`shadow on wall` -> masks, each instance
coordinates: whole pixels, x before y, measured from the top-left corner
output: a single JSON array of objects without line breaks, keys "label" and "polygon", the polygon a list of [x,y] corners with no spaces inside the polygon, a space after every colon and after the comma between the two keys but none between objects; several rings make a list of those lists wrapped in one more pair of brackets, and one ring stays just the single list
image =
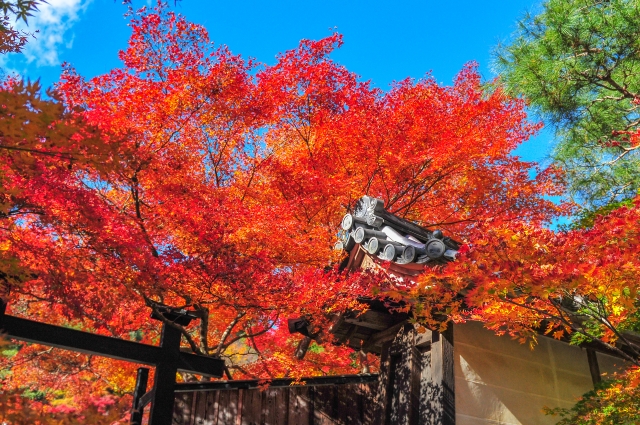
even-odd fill
[{"label": "shadow on wall", "polygon": [[[512,424],[533,425],[551,425],[557,423],[559,418],[543,414],[543,407],[571,407],[581,395],[593,388],[586,351],[578,347],[547,338],[539,338],[539,344],[532,351],[527,344],[520,344],[507,336],[499,337],[482,327],[481,323],[466,323],[455,327],[456,338],[454,346],[455,365],[456,425]],[[611,357],[598,354],[601,372],[612,373],[622,361]]]}]

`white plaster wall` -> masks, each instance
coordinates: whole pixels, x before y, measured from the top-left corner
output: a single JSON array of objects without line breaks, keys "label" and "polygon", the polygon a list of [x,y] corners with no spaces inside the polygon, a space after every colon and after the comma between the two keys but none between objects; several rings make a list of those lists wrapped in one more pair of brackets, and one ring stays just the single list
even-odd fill
[{"label": "white plaster wall", "polygon": [[[480,323],[471,322],[454,326],[455,383],[456,425],[517,424],[532,425],[556,423],[559,418],[543,414],[542,407],[571,407],[580,396],[593,388],[585,349],[540,336],[538,345],[532,351],[527,344],[521,344],[507,336],[498,337],[494,333],[483,328]],[[623,362],[615,358],[598,353],[600,371],[611,373]]]}]

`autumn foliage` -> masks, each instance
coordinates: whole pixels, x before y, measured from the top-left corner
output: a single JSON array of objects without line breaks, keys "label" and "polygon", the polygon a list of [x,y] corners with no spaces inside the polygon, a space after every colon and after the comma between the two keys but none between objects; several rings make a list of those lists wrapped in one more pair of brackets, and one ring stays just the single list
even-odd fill
[{"label": "autumn foliage", "polygon": [[640,372],[637,366],[633,366],[623,373],[617,373],[602,384],[586,394],[570,409],[547,409],[548,414],[560,416],[559,425],[605,425],[632,424],[640,421]]},{"label": "autumn foliage", "polygon": [[[464,253],[460,260],[442,272],[425,273],[417,291],[431,300],[424,302],[435,310],[423,310],[425,320],[434,320],[433,312],[445,309],[454,320],[470,319],[483,321],[492,329],[505,331],[524,338],[535,338],[540,328],[559,339],[572,335],[576,342],[596,340],[604,348],[613,350],[630,361],[637,361],[639,353],[633,353],[634,347],[630,345],[631,354],[616,349],[615,342],[624,342],[624,330],[638,330],[637,289],[639,233],[636,226],[640,220],[640,199],[631,207],[623,207],[604,217],[600,217],[592,228],[565,232],[556,232],[525,223],[507,226],[497,226],[487,231],[485,237],[473,240],[473,248]],[[439,283],[435,286],[430,286],[435,281]]]},{"label": "autumn foliage", "polygon": [[[40,100],[34,88],[9,80],[0,88],[2,230],[0,234],[0,266],[4,284],[12,289],[9,313],[152,344],[158,343],[159,323],[149,319],[151,301],[192,309],[200,319],[183,331],[183,344],[199,354],[223,356],[234,377],[304,376],[358,371],[354,353],[328,343],[313,346],[302,362],[291,355],[299,339],[287,333],[286,318],[309,314],[320,327],[330,314],[358,306],[354,295],[376,293],[410,302],[418,320],[439,326],[443,318],[481,320],[494,330],[533,338],[541,325],[558,338],[578,331],[556,307],[569,299],[574,310],[604,304],[610,325],[586,324],[582,336],[613,347],[623,327],[636,325],[638,206],[618,211],[591,229],[559,234],[543,227],[569,207],[549,201],[549,196],[562,194],[561,172],[553,168],[541,169],[510,154],[540,127],[526,120],[523,100],[509,98],[498,88],[485,90],[473,63],[462,70],[452,86],[440,86],[430,77],[396,82],[387,93],[374,88],[329,58],[343,41],[337,33],[318,41],[303,40],[297,48],[279,55],[274,65],[256,64],[210,42],[205,29],[159,6],[133,14],[129,46],[119,54],[124,66],[87,81],[68,65],[52,100]],[[364,193],[384,200],[387,210],[432,229],[439,228],[465,244],[466,253],[454,265],[426,273],[414,288],[400,287],[368,274],[339,275],[335,265],[341,258],[331,250],[340,219]],[[45,409],[61,405],[81,411],[85,394],[122,396],[132,392],[135,366],[31,345],[16,344],[4,348],[2,386],[16,391],[37,392]]]}]

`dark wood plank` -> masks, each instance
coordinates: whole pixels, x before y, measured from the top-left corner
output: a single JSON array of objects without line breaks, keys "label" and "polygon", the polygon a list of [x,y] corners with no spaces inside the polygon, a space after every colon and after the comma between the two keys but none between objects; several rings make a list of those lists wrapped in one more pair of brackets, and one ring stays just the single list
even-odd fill
[{"label": "dark wood plank", "polygon": [[421,333],[416,330],[414,338],[414,345],[412,353],[413,357],[412,370],[412,376],[411,399],[412,407],[410,421],[410,425],[428,424],[425,413],[427,411],[426,406],[428,405],[427,386],[430,385],[431,373],[431,349],[433,332],[429,330],[425,330]]},{"label": "dark wood plank", "polygon": [[288,420],[290,425],[310,425],[309,393],[309,389],[305,387],[292,387],[289,391],[289,416]]},{"label": "dark wood plank", "polygon": [[193,425],[211,425],[206,415],[207,413],[207,402],[210,396],[210,393],[199,392],[195,392],[195,403],[194,412]]},{"label": "dark wood plank", "polygon": [[340,424],[360,424],[360,419],[359,408],[361,403],[359,399],[361,395],[358,391],[357,385],[346,385],[344,386],[339,386],[335,388],[336,396],[336,407],[334,421]]},{"label": "dark wood plank", "polygon": [[198,394],[194,392],[193,396],[192,407],[191,411],[192,411],[191,417],[189,423],[188,421],[188,425],[196,425],[195,422],[196,416],[196,412],[198,400]]},{"label": "dark wood plank", "polygon": [[379,383],[377,400],[380,422],[386,425],[397,424],[405,425],[402,418],[406,416],[405,412],[408,408],[409,397],[407,396],[410,388],[410,365],[406,363],[411,360],[406,354],[410,349],[413,344],[413,326],[403,323],[392,341],[386,345],[381,359],[380,374],[381,378]]},{"label": "dark wood plank", "polygon": [[245,390],[239,388],[238,393],[236,417],[234,425],[242,425],[242,412],[244,401],[244,394]]},{"label": "dark wood plank", "polygon": [[193,393],[184,393],[176,395],[174,404],[173,419],[173,425],[188,425],[190,421],[192,412],[191,410],[193,398]]},{"label": "dark wood plank", "polygon": [[218,408],[218,421],[217,425],[232,425],[230,412],[231,408],[231,398],[233,391],[219,391]]},{"label": "dark wood plank", "polygon": [[422,380],[422,351],[415,344],[407,355],[411,357],[410,386],[410,392],[409,396],[410,400],[409,421],[408,421],[410,425],[420,425],[420,409],[421,403],[420,396]]},{"label": "dark wood plank", "polygon": [[231,390],[230,395],[229,406],[227,410],[228,419],[227,420],[229,425],[235,425],[237,420],[238,414],[239,404],[242,404],[239,402],[240,396],[240,390]]},{"label": "dark wood plank", "polygon": [[431,381],[432,380],[431,376],[432,372],[431,365],[431,355],[430,346],[428,351],[422,351],[421,356],[420,392],[419,395],[420,399],[419,424],[423,425],[431,424],[430,400],[429,398],[432,394],[432,389],[433,385]]},{"label": "dark wood plank", "polygon": [[289,401],[289,388],[280,388],[271,390],[275,393],[275,417],[274,419],[275,425],[288,425]]},{"label": "dark wood plank", "polygon": [[391,359],[390,382],[392,386],[389,390],[389,396],[387,415],[387,424],[392,425],[409,425],[410,414],[411,410],[411,386],[412,382],[411,375],[413,368],[412,364],[414,359],[412,353],[414,346],[414,336],[415,332],[412,326],[407,326],[399,332],[394,341],[390,350]]},{"label": "dark wood plank", "polygon": [[363,392],[362,405],[363,406],[361,410],[362,414],[362,418],[361,423],[364,425],[376,425],[380,423],[379,417],[376,413],[376,405],[375,392],[378,386],[370,384],[361,384],[360,386]]},{"label": "dark wood plank", "polygon": [[389,313],[385,313],[372,310],[368,310],[363,313],[354,317],[345,318],[345,322],[348,323],[355,324],[359,326],[373,329],[378,330],[384,330],[392,326],[394,322],[394,318]]},{"label": "dark wood plank", "polygon": [[375,416],[382,422],[386,416],[389,383],[390,358],[389,354],[391,343],[390,341],[382,345],[380,363],[379,377],[376,391],[374,399],[374,406]]},{"label": "dark wood plank", "polygon": [[397,324],[386,330],[373,334],[364,344],[361,351],[368,352],[382,352],[376,350],[376,346],[381,346],[384,344],[393,340],[399,331],[407,323],[403,322]]},{"label": "dark wood plank", "polygon": [[262,392],[256,388],[251,390],[246,390],[243,395],[242,416],[242,425],[260,425],[262,420],[261,418],[262,414]]},{"label": "dark wood plank", "polygon": [[443,385],[445,389],[444,396],[444,410],[443,425],[455,425],[455,378],[454,371],[455,367],[454,346],[454,327],[453,323],[450,323],[448,329],[442,334],[443,338]]},{"label": "dark wood plank", "polygon": [[342,344],[350,340],[355,333],[357,329],[357,325],[349,325],[348,329],[346,330],[345,334],[341,335],[342,336],[337,336],[336,340],[336,344]]},{"label": "dark wood plank", "polygon": [[313,423],[316,425],[334,425],[332,418],[334,407],[333,405],[334,401],[334,387],[318,387],[314,389],[314,412]]},{"label": "dark wood plank", "polygon": [[263,403],[264,425],[277,425],[277,419],[278,415],[277,408],[278,408],[277,403],[276,397],[277,393],[277,389],[269,388],[263,392],[264,401]]},{"label": "dark wood plank", "polygon": [[[212,391],[219,390],[248,389],[258,389],[263,387],[262,382],[257,380],[210,381],[203,382],[178,383],[175,388],[175,392]],[[339,375],[316,377],[304,378],[305,386],[341,385],[352,384],[369,383],[376,382],[378,378],[376,374],[361,374],[359,375]],[[297,386],[294,378],[276,378],[270,381],[269,388]]]},{"label": "dark wood plank", "polygon": [[308,394],[307,392],[308,397],[309,419],[309,424],[312,425],[316,424],[315,415],[315,404],[316,388],[314,387],[309,387]]},{"label": "dark wood plank", "polygon": [[216,392],[212,394],[212,402],[208,409],[210,412],[208,416],[211,418],[211,425],[218,425],[218,418],[219,410],[220,402],[219,404],[220,398],[220,391],[216,391]]}]

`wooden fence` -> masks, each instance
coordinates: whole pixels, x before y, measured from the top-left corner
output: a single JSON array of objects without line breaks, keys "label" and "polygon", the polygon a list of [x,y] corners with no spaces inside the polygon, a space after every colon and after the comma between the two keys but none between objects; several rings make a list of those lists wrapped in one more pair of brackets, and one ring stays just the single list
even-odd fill
[{"label": "wooden fence", "polygon": [[174,407],[174,425],[432,425],[455,425],[454,355],[453,350],[453,325],[443,333],[429,331],[417,332],[411,324],[404,324],[393,340],[382,347],[379,375],[350,375],[306,378],[306,386],[292,386],[292,379],[274,379],[267,389],[261,390],[258,381],[227,381],[184,383],[176,385],[177,398]]},{"label": "wooden fence", "polygon": [[181,392],[176,395],[176,402],[174,406],[174,425],[325,425],[336,424],[371,425],[379,422],[375,420],[376,409],[373,396],[377,388],[377,379],[370,382],[337,384],[330,385],[324,384],[314,385],[313,382],[303,386],[272,386],[264,390],[257,388],[233,388],[203,391]]}]

